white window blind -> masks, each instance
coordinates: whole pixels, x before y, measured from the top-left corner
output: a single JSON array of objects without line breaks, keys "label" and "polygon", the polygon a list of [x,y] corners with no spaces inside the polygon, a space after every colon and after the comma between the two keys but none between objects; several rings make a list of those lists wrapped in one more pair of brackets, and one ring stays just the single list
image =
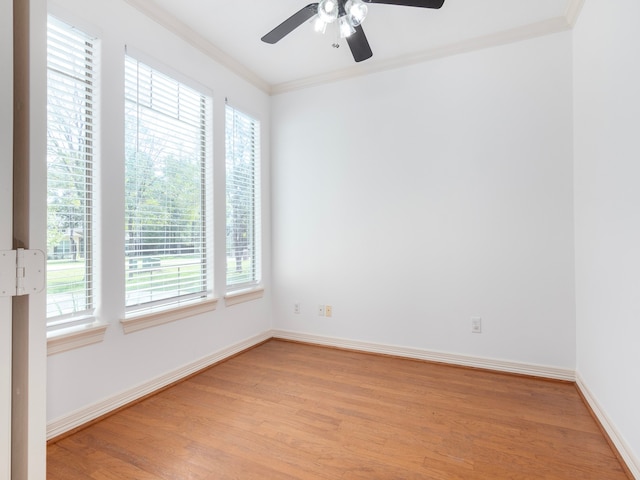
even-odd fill
[{"label": "white window blind", "polygon": [[48,16],[47,31],[47,240],[47,321],[49,327],[66,326],[91,314],[94,307],[93,221],[94,215],[94,165],[97,153],[97,104],[98,94],[97,53],[96,40],[77,29]]},{"label": "white window blind", "polygon": [[125,233],[126,306],[129,315],[159,307],[163,308],[207,297],[211,290],[208,267],[207,202],[208,189],[207,160],[210,147],[209,121],[211,101],[209,97],[126,55],[125,64],[125,193],[126,200]]},{"label": "white window blind", "polygon": [[226,110],[226,243],[227,271],[226,276],[227,290],[248,288],[260,282],[260,211],[260,125],[258,121],[227,105]]}]

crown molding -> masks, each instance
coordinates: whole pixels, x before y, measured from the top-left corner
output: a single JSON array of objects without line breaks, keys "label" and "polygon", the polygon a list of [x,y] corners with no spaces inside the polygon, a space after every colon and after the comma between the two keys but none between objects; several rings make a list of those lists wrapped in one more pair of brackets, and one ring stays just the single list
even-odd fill
[{"label": "crown molding", "polygon": [[512,29],[502,31],[497,33],[470,39],[409,55],[398,57],[389,60],[368,64],[359,64],[353,67],[325,74],[273,85],[271,89],[272,96],[279,94],[332,82],[404,67],[437,59],[502,45],[569,30],[571,26],[568,22],[566,17],[558,17]]},{"label": "crown molding", "polygon": [[181,22],[156,6],[153,1],[137,0],[124,0],[147,16],[172,32],[214,60],[251,84],[268,94],[275,95],[389,70],[401,68],[433,60],[543,36],[569,30],[575,26],[585,0],[567,0],[564,15],[524,26],[466,40],[413,54],[368,64],[358,64],[345,69],[272,85],[267,82],[254,72]]},{"label": "crown molding", "polygon": [[565,10],[565,18],[572,29],[574,27],[584,4],[584,0],[569,0],[567,6]]},{"label": "crown molding", "polygon": [[271,94],[271,86],[265,81],[251,70],[197,33],[185,24],[169,14],[162,9],[157,7],[154,2],[142,0],[125,0],[125,2],[138,10],[146,16],[173,33],[211,58],[215,61],[267,94]]}]

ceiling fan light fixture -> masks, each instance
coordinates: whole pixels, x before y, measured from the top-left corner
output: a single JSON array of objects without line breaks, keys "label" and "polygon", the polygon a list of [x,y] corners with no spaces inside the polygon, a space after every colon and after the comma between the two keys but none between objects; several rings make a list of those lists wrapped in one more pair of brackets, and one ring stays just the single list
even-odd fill
[{"label": "ceiling fan light fixture", "polygon": [[315,32],[324,34],[326,32],[327,24],[327,23],[318,16],[316,16],[314,21],[313,22],[313,27]]},{"label": "ceiling fan light fixture", "polygon": [[[445,0],[311,0],[315,2],[304,6],[261,38],[264,43],[275,44],[306,22],[313,23],[315,31],[324,33],[328,24],[337,22],[338,37],[345,38],[355,62],[362,62],[372,57],[373,53],[361,24],[366,17],[369,3],[438,9],[444,4]],[[339,47],[340,43],[339,39],[332,44],[335,48]]]},{"label": "ceiling fan light fixture", "polygon": [[326,24],[332,23],[338,18],[338,14],[339,8],[337,0],[321,0],[318,5],[318,18],[322,20]]},{"label": "ceiling fan light fixture", "polygon": [[349,21],[353,27],[360,25],[364,20],[368,12],[368,8],[366,4],[361,0],[348,0],[345,4],[345,10]]},{"label": "ceiling fan light fixture", "polygon": [[339,30],[341,38],[346,38],[350,36],[355,33],[355,29],[349,20],[347,14],[339,18]]}]

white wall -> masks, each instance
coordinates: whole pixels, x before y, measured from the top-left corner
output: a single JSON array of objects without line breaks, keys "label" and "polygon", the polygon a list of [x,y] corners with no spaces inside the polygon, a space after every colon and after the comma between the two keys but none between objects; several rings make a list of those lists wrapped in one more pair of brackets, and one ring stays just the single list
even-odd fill
[{"label": "white wall", "polygon": [[640,17],[640,3],[635,0],[606,1],[602,0],[588,0],[585,5],[574,31],[575,169],[576,302],[577,318],[577,371],[634,457],[636,467],[640,473],[640,384],[637,368],[640,364],[640,274],[640,217],[638,213],[640,202],[640,88],[640,32],[637,25]]},{"label": "white wall", "polygon": [[[640,452],[639,385],[631,368],[639,363],[638,281],[640,227],[633,207],[639,203],[637,132],[640,106],[639,34],[634,26],[640,7],[635,0],[588,0],[574,33],[563,33],[277,96],[272,101],[274,180],[269,184],[269,98],[121,2],[57,0],[54,10],[103,38],[104,90],[103,126],[109,132],[122,132],[122,55],[125,42],[214,90],[216,141],[216,241],[223,241],[223,97],[262,120],[265,173],[265,298],[205,315],[124,336],[117,320],[122,316],[121,291],[108,287],[101,315],[112,324],[103,343],[49,357],[48,419],[56,419],[270,328],[271,311],[276,329],[575,369],[577,327],[577,370],[633,452]],[[104,144],[103,186],[110,205],[102,222],[117,222],[121,214],[122,164],[122,138],[115,136]],[[102,244],[123,250],[119,230],[102,232]],[[273,201],[273,285],[268,284],[271,271],[269,195]],[[102,280],[109,285],[123,272],[106,262]],[[216,285],[224,284],[224,255],[216,254]],[[483,334],[470,334],[470,316],[483,317]],[[317,304],[332,304],[334,317],[325,319],[316,315]],[[574,175],[575,179],[575,267],[573,230]],[[293,314],[293,302],[301,303],[302,314]],[[572,38],[576,57],[572,71]]]},{"label": "white wall", "polygon": [[[575,335],[572,195],[571,34],[567,32],[281,95],[274,98],[272,116],[273,200],[274,328],[296,332],[573,369],[575,365]],[[316,315],[317,304],[332,304],[333,318],[323,318]],[[483,334],[471,334],[471,316],[483,317]],[[302,314],[293,314],[293,302],[301,303]]]},{"label": "white wall", "polygon": [[[100,318],[110,324],[103,342],[63,353],[51,355],[48,360],[48,418],[50,422],[114,396],[244,340],[267,331],[271,328],[270,240],[269,170],[269,97],[233,74],[120,0],[115,1],[83,0],[60,0],[50,4],[50,10],[59,17],[102,39],[102,81],[101,202],[103,206],[100,238],[102,255]],[[124,206],[123,193],[124,187],[123,132],[124,107],[123,90],[125,44],[212,90],[214,100],[214,165],[215,283],[218,297],[224,294],[225,273],[224,140],[224,100],[226,96],[235,106],[260,120],[263,128],[262,141],[264,228],[264,257],[263,273],[266,289],[264,298],[226,308],[222,300],[214,312],[125,335],[119,322],[124,314],[123,297],[124,262],[115,261],[124,250]]]}]

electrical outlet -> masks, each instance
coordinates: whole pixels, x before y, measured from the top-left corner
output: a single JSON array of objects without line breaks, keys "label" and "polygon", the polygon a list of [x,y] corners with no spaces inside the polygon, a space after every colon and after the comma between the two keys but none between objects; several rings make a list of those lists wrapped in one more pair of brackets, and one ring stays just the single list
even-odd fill
[{"label": "electrical outlet", "polygon": [[318,308],[318,316],[325,316],[325,306],[323,305],[319,305]]},{"label": "electrical outlet", "polygon": [[293,308],[294,314],[300,314],[300,304],[295,302]]},{"label": "electrical outlet", "polygon": [[330,305],[326,305],[325,308],[325,316],[328,317],[332,317],[332,306]]},{"label": "electrical outlet", "polygon": [[471,320],[471,329],[472,333],[478,333],[478,334],[482,333],[482,319],[479,317],[472,317]]}]

